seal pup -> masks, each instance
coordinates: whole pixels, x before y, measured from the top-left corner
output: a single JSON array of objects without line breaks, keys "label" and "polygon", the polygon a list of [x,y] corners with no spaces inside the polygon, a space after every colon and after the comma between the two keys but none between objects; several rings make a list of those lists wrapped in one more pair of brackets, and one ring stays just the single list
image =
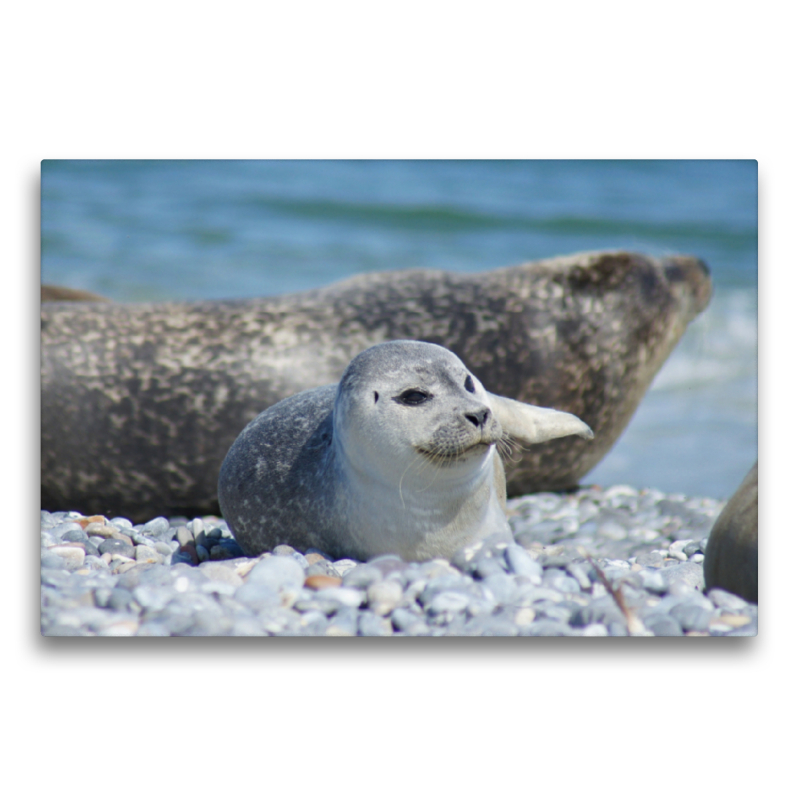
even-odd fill
[{"label": "seal pup", "polygon": [[451,556],[461,547],[496,532],[511,535],[505,512],[505,477],[497,446],[509,433],[531,444],[574,434],[590,439],[593,434],[586,424],[570,414],[530,406],[490,394],[454,354],[440,346],[414,341],[395,341],[372,346],[352,360],[338,384],[309,390],[279,402],[259,415],[240,433],[221,466],[218,493],[223,514],[242,549],[252,556],[286,542],[301,550],[316,547],[338,558],[346,556],[363,560],[389,552],[412,562]]},{"label": "seal pup", "polygon": [[508,494],[572,488],[605,455],[623,431],[651,381],[691,320],[707,305],[712,287],[705,264],[690,256],[651,257],[627,252],[596,252],[566,256],[475,274],[416,269],[359,275],[317,290],[272,298],[237,301],[135,304],[62,302],[42,304],[41,361],[41,503],[46,510],[73,509],[144,521],[160,514],[217,514],[217,477],[222,460],[239,432],[263,409],[301,391],[338,381],[349,361],[373,344],[398,339],[421,340],[441,345],[459,356],[482,382],[498,394],[538,406],[563,409],[585,420],[596,433],[593,441],[570,437],[532,446],[508,464]]},{"label": "seal pup", "polygon": [[703,565],[705,584],[707,589],[718,587],[738,595],[752,603],[758,603],[758,463],[756,462],[721,512],[712,529],[707,543]]}]

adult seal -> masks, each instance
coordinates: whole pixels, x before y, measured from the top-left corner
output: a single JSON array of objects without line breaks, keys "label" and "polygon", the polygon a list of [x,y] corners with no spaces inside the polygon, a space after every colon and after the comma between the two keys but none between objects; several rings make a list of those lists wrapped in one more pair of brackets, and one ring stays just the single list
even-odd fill
[{"label": "adult seal", "polygon": [[254,419],[237,438],[223,462],[219,478],[219,498],[223,514],[244,551],[253,556],[285,542],[303,551],[314,546],[337,558],[348,556],[364,560],[390,552],[412,562],[452,556],[459,548],[494,533],[511,534],[505,513],[505,476],[496,445],[509,434],[531,444],[574,434],[591,439],[592,431],[574,415],[534,407],[490,394],[456,356],[440,346],[414,341],[397,341],[372,346],[352,360],[338,384],[310,390],[277,403]]},{"label": "adult seal", "polygon": [[584,419],[596,433],[591,442],[572,437],[532,446],[508,464],[508,494],[572,488],[607,452],[624,429],[652,379],[692,319],[707,305],[712,288],[705,264],[689,255],[654,258],[626,252],[600,252],[571,255],[473,275],[418,269],[360,275],[320,289],[273,298],[217,302],[132,304],[75,302],[43,303],[41,345],[42,507],[127,516],[138,522],[163,514],[217,513],[217,478],[221,462],[240,430],[266,407],[306,389],[338,382],[351,359],[371,345],[398,339],[424,340],[452,350],[495,393],[531,404],[562,409]]},{"label": "adult seal", "polygon": [[758,466],[756,462],[721,512],[710,533],[703,562],[705,585],[707,589],[718,587],[736,594],[753,603],[758,603]]}]

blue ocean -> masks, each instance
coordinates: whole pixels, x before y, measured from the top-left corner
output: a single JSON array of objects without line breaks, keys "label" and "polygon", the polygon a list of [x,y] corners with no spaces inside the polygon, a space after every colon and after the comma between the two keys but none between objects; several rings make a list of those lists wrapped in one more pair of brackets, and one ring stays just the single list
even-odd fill
[{"label": "blue ocean", "polygon": [[757,456],[757,162],[750,161],[62,161],[42,162],[41,191],[41,254],[42,282],[92,291],[121,302],[234,298],[272,295],[318,287],[357,273],[421,267],[473,272],[584,250],[628,249],[655,255],[684,252],[706,260],[716,287],[710,306],[691,326],[655,380],[623,436],[583,483],[605,485],[623,483],[670,492],[725,498],[733,492]]}]

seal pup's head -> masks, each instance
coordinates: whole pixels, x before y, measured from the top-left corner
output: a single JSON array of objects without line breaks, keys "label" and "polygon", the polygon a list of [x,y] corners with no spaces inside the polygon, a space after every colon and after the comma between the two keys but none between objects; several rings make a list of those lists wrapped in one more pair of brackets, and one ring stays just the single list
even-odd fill
[{"label": "seal pup's head", "polygon": [[351,466],[361,472],[367,472],[375,479],[395,483],[404,475],[410,482],[425,472],[425,480],[430,483],[432,466],[449,478],[458,480],[469,476],[492,455],[493,448],[503,435],[503,430],[492,409],[488,394],[480,382],[452,352],[437,345],[415,341],[393,341],[371,347],[354,358],[340,381],[334,409],[334,425],[342,457],[358,453],[357,459],[350,458]]}]

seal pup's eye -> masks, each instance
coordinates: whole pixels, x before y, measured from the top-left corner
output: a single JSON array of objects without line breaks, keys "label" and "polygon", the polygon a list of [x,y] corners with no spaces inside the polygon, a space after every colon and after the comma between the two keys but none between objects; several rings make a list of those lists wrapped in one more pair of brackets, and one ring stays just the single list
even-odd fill
[{"label": "seal pup's eye", "polygon": [[374,402],[377,403],[379,399],[379,394],[376,390],[376,392],[374,392]]},{"label": "seal pup's eye", "polygon": [[471,393],[475,393],[475,386],[472,378],[469,374],[465,381],[464,386],[467,391]]},{"label": "seal pup's eye", "polygon": [[430,399],[431,395],[425,392],[417,390],[410,389],[403,392],[398,396],[392,399],[401,404],[412,406],[420,405]]}]

